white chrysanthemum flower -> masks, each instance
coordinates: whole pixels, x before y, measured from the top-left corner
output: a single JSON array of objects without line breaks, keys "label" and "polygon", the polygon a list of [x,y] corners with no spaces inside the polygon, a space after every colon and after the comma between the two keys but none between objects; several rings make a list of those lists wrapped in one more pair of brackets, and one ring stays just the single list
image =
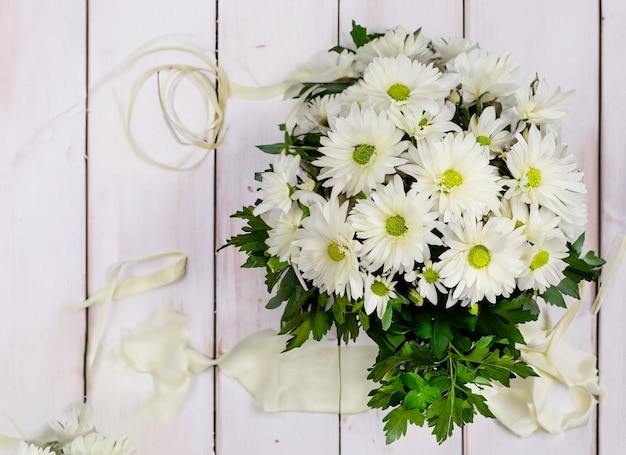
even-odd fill
[{"label": "white chrysanthemum flower", "polygon": [[440,274],[442,263],[438,262],[434,263],[427,259],[419,272],[413,271],[405,274],[405,280],[410,281],[416,281],[417,291],[420,295],[434,305],[438,304],[438,292],[444,294],[448,294],[448,289],[443,285]]},{"label": "white chrysanthemum flower", "polygon": [[315,97],[303,105],[298,111],[296,115],[296,126],[294,130],[294,135],[310,133],[319,133],[326,134],[330,129],[331,121],[340,115],[342,108],[342,103],[337,95],[328,95],[321,97]]},{"label": "white chrysanthemum flower", "polygon": [[489,106],[482,111],[478,118],[475,113],[470,120],[468,130],[473,133],[479,143],[484,146],[489,148],[490,154],[492,158],[501,154],[504,146],[510,142],[514,136],[510,131],[506,129],[511,123],[502,117],[498,118],[494,106]]},{"label": "white chrysanthemum flower", "polygon": [[304,278],[313,282],[313,286],[318,287],[321,292],[333,293],[341,296],[345,295],[351,299],[359,299],[363,294],[363,276],[359,269],[358,256],[360,245],[354,238],[355,230],[346,220],[349,202],[340,205],[335,197],[325,204],[316,204],[310,207],[310,216],[302,220],[302,227],[296,230],[294,245],[301,249],[298,259],[298,266]]},{"label": "white chrysanthemum flower", "polygon": [[468,52],[479,47],[477,44],[468,40],[468,39],[460,37],[452,37],[446,40],[441,37],[434,37],[431,42],[435,52],[434,57],[440,65],[444,66],[447,63],[455,58],[461,53]]},{"label": "white chrysanthemum flower", "polygon": [[260,184],[259,197],[262,201],[253,211],[254,215],[260,215],[275,209],[279,210],[279,213],[286,213],[291,207],[292,201],[291,196],[293,188],[298,182],[299,177],[303,176],[303,171],[300,167],[300,157],[297,155],[289,155],[283,152],[279,155],[277,155],[274,161],[272,171],[262,173],[262,180]]},{"label": "white chrysanthemum flower", "polygon": [[508,198],[519,197],[522,202],[529,204],[538,204],[551,210],[565,222],[575,226],[583,226],[586,222],[586,208],[583,195],[587,192],[582,181],[583,174],[577,170],[574,156],[568,153],[557,143],[556,139],[550,132],[543,137],[540,131],[532,125],[526,139],[522,134],[517,134],[517,142],[506,155],[505,162],[513,178],[505,183],[509,187],[504,196]]},{"label": "white chrysanthemum flower", "polygon": [[470,303],[475,303],[485,298],[491,303],[495,303],[498,296],[508,297],[515,288],[515,280],[522,273],[523,265],[521,259],[525,239],[512,220],[502,217],[492,217],[484,224],[470,217],[463,217],[448,224],[444,232],[443,243],[450,248],[441,254],[440,259],[442,266],[440,273],[444,285],[452,290],[452,298],[466,300]]},{"label": "white chrysanthemum flower", "polygon": [[382,36],[375,39],[358,48],[355,57],[357,70],[361,72],[377,57],[396,57],[400,55],[405,55],[414,60],[426,63],[431,59],[432,53],[428,47],[429,40],[421,33],[421,29],[413,33],[408,33],[402,26],[389,30]]},{"label": "white chrysanthemum flower", "polygon": [[550,210],[544,207],[540,207],[536,204],[530,205],[523,202],[517,197],[509,200],[505,199],[502,202],[502,208],[501,215],[509,218],[515,221],[517,227],[520,227],[527,240],[533,244],[539,242],[548,237],[554,237],[563,236],[563,233],[559,227],[561,221],[559,217]]},{"label": "white chrysanthemum flower", "polygon": [[559,87],[552,93],[545,81],[538,81],[528,90],[521,88],[517,89],[514,93],[515,103],[512,108],[521,121],[537,125],[541,125],[554,122],[565,115],[564,107],[571,99],[573,95],[573,91],[562,93]]},{"label": "white chrysanthemum flower", "polygon": [[56,451],[50,451],[50,448],[46,447],[47,448],[41,448],[33,444],[29,444],[23,441],[19,445],[16,455],[56,455]]},{"label": "white chrysanthemum flower", "polygon": [[294,203],[289,211],[280,218],[268,220],[267,223],[271,228],[268,232],[269,237],[265,241],[268,247],[268,253],[279,258],[281,262],[289,261],[295,249],[297,249],[293,243],[296,239],[295,235],[295,231],[300,227],[302,219],[303,213],[297,203]]},{"label": "white chrysanthemum flower", "polygon": [[510,53],[499,55],[493,54],[481,49],[475,49],[460,54],[448,64],[449,69],[460,74],[462,87],[463,105],[473,105],[479,98],[484,102],[488,102],[500,97],[509,95],[517,88],[517,84],[514,80],[517,74],[517,68],[509,64]]},{"label": "white chrysanthemum flower", "polygon": [[322,168],[318,180],[327,180],[322,184],[327,187],[332,187],[334,191],[344,192],[350,197],[362,192],[367,194],[385,180],[385,176],[396,172],[395,167],[407,162],[398,156],[407,149],[408,143],[402,140],[404,133],[391,122],[385,113],[376,114],[372,109],[361,110],[357,104],[353,104],[347,118],[337,118],[334,128],[328,133],[328,137],[321,137],[320,141],[322,146],[319,150],[324,155],[311,163]]},{"label": "white chrysanthemum flower", "polygon": [[452,120],[456,111],[456,106],[447,101],[435,115],[420,109],[416,110],[408,109],[402,113],[394,111],[390,112],[390,117],[396,126],[400,128],[416,140],[420,140],[428,138],[433,139],[441,139],[449,132],[455,132],[462,131],[460,127],[455,123]]},{"label": "white chrysanthemum flower", "polygon": [[561,235],[546,238],[543,240],[532,245],[528,243],[525,246],[523,257],[524,267],[522,274],[518,279],[518,286],[520,290],[534,289],[542,294],[548,287],[558,285],[565,276],[563,272],[567,266],[563,259],[567,257],[569,253],[566,243],[565,237]]},{"label": "white chrysanthemum flower", "polygon": [[454,216],[466,215],[476,218],[481,217],[491,211],[497,211],[500,205],[499,196],[501,188],[499,173],[495,167],[490,165],[488,158],[482,147],[471,133],[464,136],[462,133],[449,133],[442,141],[419,141],[417,148],[410,148],[407,154],[413,162],[399,168],[417,180],[414,185],[420,193],[426,194],[432,198],[436,208],[441,214],[443,221],[447,222]]},{"label": "white chrysanthemum flower", "polygon": [[95,427],[87,422],[87,416],[89,412],[89,407],[84,405],[73,407],[68,413],[63,420],[53,420],[48,423],[54,435],[54,441],[59,443],[60,445],[64,445],[79,436],[83,436],[87,434],[95,431]]},{"label": "white chrysanthemum flower", "polygon": [[97,433],[91,433],[87,435],[79,437],[63,448],[63,455],[136,455],[136,450],[129,446],[126,437],[112,438],[108,438],[101,434]]},{"label": "white chrysanthemum flower", "polygon": [[390,111],[402,112],[408,109],[421,109],[434,115],[439,111],[449,93],[459,83],[456,75],[443,74],[431,64],[425,65],[417,61],[409,59],[405,54],[397,57],[375,58],[365,71],[361,82],[355,89],[360,91],[363,95],[363,105],[372,106],[377,112]]},{"label": "white chrysanthemum flower", "polygon": [[390,299],[396,297],[395,286],[396,282],[392,281],[391,277],[377,276],[367,274],[365,277],[364,302],[364,309],[369,316],[375,309],[380,320],[386,311],[387,305]]},{"label": "white chrysanthemum flower", "polygon": [[359,200],[353,209],[348,220],[354,228],[358,238],[364,240],[361,251],[362,264],[372,273],[381,268],[384,274],[408,271],[412,270],[415,262],[422,262],[430,257],[430,245],[441,244],[440,239],[432,232],[438,225],[437,220],[439,213],[430,211],[433,203],[427,196],[414,189],[405,194],[403,179],[397,174],[389,184],[378,186],[376,191],[371,193],[369,199]]}]

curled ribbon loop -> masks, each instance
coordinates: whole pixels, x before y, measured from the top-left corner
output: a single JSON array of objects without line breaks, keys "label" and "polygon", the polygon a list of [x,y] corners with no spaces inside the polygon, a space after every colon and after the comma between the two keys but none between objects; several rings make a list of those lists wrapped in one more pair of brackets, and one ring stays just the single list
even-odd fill
[{"label": "curled ribbon loop", "polygon": [[[100,305],[102,309],[97,321],[89,348],[88,359],[88,365],[92,367],[97,351],[107,318],[109,309],[112,302],[127,297],[140,294],[166,285],[175,282],[185,273],[187,257],[183,252],[170,252],[121,263],[115,268],[107,285],[77,306],[78,309],[84,309],[96,305]],[[130,278],[120,281],[119,278],[123,270],[141,264],[155,262],[173,257],[174,262],[155,271],[141,276]]]}]

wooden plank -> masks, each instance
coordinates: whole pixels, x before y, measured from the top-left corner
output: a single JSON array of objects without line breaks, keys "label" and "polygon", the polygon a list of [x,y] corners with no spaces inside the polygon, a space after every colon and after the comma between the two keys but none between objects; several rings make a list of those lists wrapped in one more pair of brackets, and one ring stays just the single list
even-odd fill
[{"label": "wooden plank", "polygon": [[[233,0],[219,3],[219,50],[220,64],[232,81],[253,86],[261,86],[281,82],[299,65],[337,43],[337,2],[333,0],[308,0],[304,1],[270,0],[259,2]],[[217,396],[217,452],[221,455],[252,453],[267,453],[332,454],[338,451],[338,416],[326,414],[286,413],[270,414],[261,412],[245,391],[232,379],[218,371]],[[256,200],[254,173],[265,170],[273,158],[255,149],[255,145],[277,142],[283,138],[276,125],[284,122],[292,104],[278,99],[257,102],[234,100],[229,104],[227,117],[228,129],[223,146],[218,150],[216,227],[218,244],[239,231],[241,224],[228,217],[243,205],[251,205]],[[268,299],[262,270],[239,269],[245,258],[232,247],[217,253],[217,345],[219,354],[229,351],[236,343],[257,330],[268,328],[279,329],[280,310],[270,311],[263,308]]]},{"label": "wooden plank", "polygon": [[[578,166],[585,174],[585,182],[588,192],[588,211],[587,244],[588,248],[596,248],[598,243],[598,165],[598,130],[597,113],[599,84],[598,77],[598,2],[582,0],[576,1],[561,0],[550,2],[531,0],[502,2],[495,0],[466,2],[466,37],[478,42],[484,49],[495,52],[512,51],[512,61],[519,65],[521,80],[529,84],[537,72],[540,78],[545,78],[552,89],[560,85],[563,90],[575,89],[576,93],[562,122],[562,137],[578,160]],[[489,453],[526,454],[539,449],[542,453],[569,454],[575,446],[577,454],[596,454],[594,422],[585,427],[569,431],[565,434],[555,436],[539,432],[529,439],[520,439],[493,421],[482,420],[469,428],[466,453],[472,455]],[[591,291],[589,297],[570,331],[567,341],[582,349],[593,351],[595,347],[595,319],[588,311]]]},{"label": "wooden plank", "polygon": [[[143,72],[160,64],[199,63],[196,59],[177,53],[162,53],[140,61],[97,89],[90,99],[89,132],[89,290],[93,292],[104,285],[113,266],[119,262],[179,249],[189,255],[187,275],[176,284],[114,304],[104,338],[113,340],[148,317],[156,307],[171,305],[192,316],[190,327],[191,344],[202,352],[213,355],[213,327],[213,205],[214,165],[212,156],[196,168],[187,172],[168,171],[154,167],[139,159],[130,148],[125,132],[118,103],[124,105],[132,87]],[[209,372],[199,376],[186,404],[177,415],[161,425],[136,425],[140,406],[151,393],[151,383],[148,377],[130,371],[120,375],[102,365],[89,375],[88,402],[94,407],[94,417],[101,431],[111,435],[128,434],[138,453],[210,453],[213,448],[213,374]],[[198,0],[126,1],[114,0],[106,2],[90,2],[89,11],[89,64],[91,85],[97,85],[124,59],[148,40],[174,33],[184,33],[211,53],[215,46],[215,2]],[[157,100],[155,79],[152,78],[138,97],[133,127],[137,141],[161,159],[173,161],[181,149],[166,126]],[[182,88],[175,104],[182,118],[192,122],[203,117],[198,95],[188,84]],[[97,308],[89,314],[92,331],[99,313]]]},{"label": "wooden plank", "polygon": [[[626,100],[626,89],[621,76],[626,68],[622,44],[626,41],[626,30],[623,25],[626,20],[626,4],[619,0],[604,0],[602,4],[602,91],[601,118],[601,226],[602,252],[605,257],[609,255],[619,234],[626,234],[626,147],[617,123]],[[618,453],[623,450],[623,428],[626,421],[626,399],[622,392],[626,375],[626,362],[623,354],[626,347],[626,339],[623,334],[622,321],[626,320],[626,310],[623,304],[623,297],[626,291],[626,267],[624,261],[599,315],[599,367],[601,380],[607,391],[607,398],[599,405],[599,417],[598,454]]]},{"label": "wooden plank", "polygon": [[0,79],[0,139],[2,146],[0,157],[0,205],[3,213],[0,225],[0,287],[3,293],[3,315],[0,319],[0,433],[36,437],[48,420],[58,416],[73,404],[82,401],[83,389],[82,358],[84,347],[85,316],[82,312],[71,310],[70,305],[84,299],[85,235],[85,168],[84,155],[85,133],[85,3],[77,0],[54,5],[29,2],[3,2],[0,6],[0,64],[3,69]]},{"label": "wooden plank", "polygon": [[[463,5],[461,1],[449,0],[436,2],[408,0],[394,1],[391,8],[389,2],[354,0],[341,0],[340,5],[340,33],[342,45],[351,45],[352,41],[349,34],[352,19],[372,32],[381,32],[400,25],[410,32],[421,27],[425,35],[431,37],[439,35],[446,38],[450,36],[462,36]],[[435,454],[460,454],[462,449],[461,444],[461,432],[457,430],[454,436],[439,447],[429,428],[410,427],[405,437],[386,447],[382,419],[386,412],[376,410],[356,415],[342,415],[341,436],[342,453],[379,454],[401,454],[410,453],[419,447],[419,451]]]}]

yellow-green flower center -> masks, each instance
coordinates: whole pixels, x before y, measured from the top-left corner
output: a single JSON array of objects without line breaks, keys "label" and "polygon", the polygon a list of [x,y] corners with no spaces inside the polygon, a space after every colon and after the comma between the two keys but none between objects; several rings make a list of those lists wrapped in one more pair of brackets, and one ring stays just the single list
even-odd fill
[{"label": "yellow-green flower center", "polygon": [[478,143],[479,143],[484,146],[490,146],[491,144],[491,140],[489,137],[481,135],[476,138]]},{"label": "yellow-green flower center", "polygon": [[530,168],[527,173],[526,175],[527,179],[527,184],[525,185],[534,189],[538,188],[541,183],[542,178],[541,173],[538,169],[534,168]]},{"label": "yellow-green flower center", "polygon": [[474,245],[469,251],[467,259],[470,266],[476,269],[482,269],[486,267],[490,263],[491,257],[490,252],[485,246],[481,245]]},{"label": "yellow-green flower center", "polygon": [[438,280],[439,276],[437,272],[432,269],[427,269],[423,271],[423,276],[426,281],[426,282],[431,284],[436,282]]},{"label": "yellow-green flower center", "polygon": [[423,117],[419,123],[419,126],[422,127],[426,126],[427,125],[429,120],[427,119],[429,118],[424,117],[424,119]]},{"label": "yellow-green flower center", "polygon": [[371,157],[376,153],[376,149],[373,145],[365,144],[361,144],[356,146],[353,152],[353,158],[356,163],[360,165],[364,165],[368,163]]},{"label": "yellow-green flower center", "polygon": [[549,259],[549,254],[547,251],[543,250],[537,253],[536,253],[531,262],[530,267],[531,270],[534,271],[544,266],[548,263]]},{"label": "yellow-green flower center", "polygon": [[375,295],[380,296],[386,296],[388,293],[388,289],[385,284],[379,281],[374,281],[371,286],[371,290]]},{"label": "yellow-green flower center", "polygon": [[404,101],[408,99],[410,95],[410,89],[406,86],[402,84],[395,83],[387,90],[387,94],[396,101]]},{"label": "yellow-green flower center", "polygon": [[327,248],[327,253],[331,260],[338,262],[342,261],[346,257],[345,248],[337,243],[330,243]]},{"label": "yellow-green flower center", "polygon": [[385,225],[386,231],[388,234],[394,237],[398,237],[404,235],[408,231],[408,227],[406,224],[405,218],[400,215],[395,215],[387,218]]},{"label": "yellow-green flower center", "polygon": [[452,169],[447,169],[443,174],[441,179],[441,183],[446,191],[461,185],[463,183],[463,179],[462,175],[458,172]]}]

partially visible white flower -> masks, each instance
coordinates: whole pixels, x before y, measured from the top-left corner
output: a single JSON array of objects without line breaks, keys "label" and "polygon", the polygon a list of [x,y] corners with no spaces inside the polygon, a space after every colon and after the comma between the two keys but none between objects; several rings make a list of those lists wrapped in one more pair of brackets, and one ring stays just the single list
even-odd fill
[{"label": "partially visible white flower", "polygon": [[526,244],[522,259],[524,263],[524,267],[523,272],[518,280],[518,286],[520,290],[534,289],[542,294],[548,287],[558,285],[565,276],[563,272],[568,265],[562,260],[569,255],[564,235],[545,238],[541,241],[534,244]]},{"label": "partially visible white flower", "polygon": [[51,439],[55,442],[58,442],[63,445],[79,436],[82,436],[95,431],[95,427],[87,422],[87,416],[89,411],[89,407],[85,405],[73,407],[65,417],[63,420],[53,420],[48,423],[54,435]]},{"label": "partially visible white flower", "polygon": [[396,57],[375,58],[365,71],[359,87],[363,94],[364,104],[372,107],[378,112],[390,110],[398,112],[402,112],[408,109],[421,109],[434,115],[439,111],[449,93],[459,83],[456,75],[445,74],[441,72],[431,64],[425,65],[402,54]]},{"label": "partially visible white flower", "polygon": [[485,298],[491,303],[495,303],[498,296],[508,297],[516,286],[516,278],[522,273],[523,265],[521,258],[525,241],[520,231],[515,229],[515,224],[512,220],[502,217],[491,217],[484,224],[470,217],[463,217],[448,224],[444,230],[443,242],[450,248],[441,254],[440,259],[442,266],[440,273],[444,286],[455,290],[451,291],[453,299],[461,299],[474,304]]},{"label": "partially visible white flower", "polygon": [[457,57],[461,53],[468,52],[479,47],[477,44],[468,40],[468,39],[460,37],[452,37],[446,40],[441,37],[434,37],[431,42],[434,49],[435,50],[434,57],[439,65],[444,66],[450,61]]},{"label": "partially visible white flower", "polygon": [[382,319],[390,299],[396,297],[395,286],[396,282],[392,281],[390,276],[375,276],[368,273],[365,277],[364,304],[365,311],[369,316],[375,309],[380,320]]},{"label": "partially visible white flower", "polygon": [[322,52],[317,55],[305,65],[301,67],[292,74],[290,79],[297,82],[290,86],[285,92],[285,98],[292,98],[298,95],[302,88],[302,82],[317,83],[331,82],[343,78],[355,76],[354,68],[355,58],[352,52],[345,50],[339,53],[335,52]]},{"label": "partially visible white flower", "polygon": [[274,161],[272,171],[262,173],[262,180],[260,184],[259,196],[261,203],[254,209],[253,213],[257,216],[276,209],[281,213],[286,213],[291,207],[292,201],[291,196],[293,188],[298,182],[299,177],[303,176],[303,171],[300,167],[300,157],[297,155],[291,155],[284,152],[276,156]]},{"label": "partially visible white flower", "polygon": [[330,125],[334,118],[340,115],[342,107],[342,103],[336,95],[329,95],[321,97],[315,97],[303,105],[298,111],[296,115],[296,127],[294,131],[294,135],[310,133],[321,133],[326,134],[330,129]]},{"label": "partially visible white flower", "polygon": [[63,448],[63,455],[136,455],[135,449],[129,446],[127,438],[122,436],[115,439],[106,437],[98,433],[92,433],[85,436],[81,436],[77,438],[68,445]]},{"label": "partially visible white flower", "polygon": [[540,125],[553,122],[555,120],[559,119],[565,115],[564,107],[572,98],[574,91],[569,91],[562,94],[559,86],[554,92],[550,92],[548,85],[543,81],[538,81],[527,90],[522,88],[517,89],[514,93],[515,102],[513,109],[519,118],[524,122]]},{"label": "partially visible white flower", "polygon": [[509,64],[510,53],[497,55],[481,49],[474,49],[468,52],[461,53],[452,61],[448,64],[449,70],[460,73],[462,87],[463,105],[473,105],[479,98],[484,102],[488,102],[500,97],[510,95],[517,87],[516,79],[518,68]]},{"label": "partially visible white flower", "polygon": [[428,47],[429,40],[421,33],[421,29],[413,33],[409,33],[402,26],[389,30],[382,36],[375,39],[358,48],[355,56],[357,69],[361,72],[377,57],[396,57],[402,54],[407,56],[412,59],[425,63],[430,60],[432,53]]},{"label": "partially visible white flower", "polygon": [[447,294],[448,290],[443,284],[440,274],[442,263],[438,262],[434,263],[430,260],[426,260],[419,273],[413,272],[405,275],[405,279],[408,281],[412,281],[417,280],[416,284],[419,295],[428,300],[431,304],[436,305],[438,302],[438,293]]},{"label": "partially visible white flower", "polygon": [[448,132],[457,131],[461,131],[461,128],[455,123],[452,120],[456,111],[455,105],[447,101],[436,114],[432,114],[421,109],[414,110],[408,109],[401,113],[394,111],[390,112],[390,117],[395,125],[417,140],[429,138],[434,139],[442,139]]},{"label": "partially visible white flower", "polygon": [[512,140],[513,134],[505,128],[511,124],[508,120],[501,117],[497,118],[494,106],[487,106],[478,117],[474,114],[470,120],[468,129],[473,133],[479,143],[489,149],[492,158],[501,154],[504,146]]},{"label": "partially visible white flower", "polygon": [[505,183],[509,187],[504,196],[508,198],[518,197],[527,204],[538,204],[551,210],[565,222],[575,226],[583,226],[586,221],[586,208],[583,195],[587,192],[582,181],[583,174],[577,170],[574,156],[565,152],[551,132],[542,137],[541,133],[535,126],[531,126],[527,138],[520,134],[517,135],[517,142],[506,155],[505,162],[513,178]]},{"label": "partially visible white flower", "polygon": [[354,238],[355,232],[353,227],[346,222],[348,202],[340,206],[335,197],[325,204],[313,204],[310,209],[310,216],[302,220],[302,227],[296,230],[294,245],[301,249],[298,259],[298,266],[304,278],[313,282],[313,286],[318,287],[321,292],[333,293],[341,296],[345,295],[350,299],[359,299],[363,294],[363,276],[359,269],[358,254],[360,245]]},{"label": "partially visible white flower", "polygon": [[22,441],[19,445],[16,455],[56,455],[56,451],[51,451],[48,447],[44,449],[36,446],[35,444],[31,444]]},{"label": "partially visible white flower", "polygon": [[383,182],[386,175],[395,174],[395,167],[407,162],[398,156],[407,149],[408,143],[402,140],[403,132],[390,121],[385,113],[376,114],[372,109],[361,110],[357,104],[353,104],[347,118],[338,118],[333,129],[328,133],[328,137],[321,137],[320,141],[323,146],[319,149],[323,156],[312,162],[313,165],[321,167],[318,180],[326,180],[323,185],[339,192],[344,192],[350,197],[362,192],[368,194],[378,184]]},{"label": "partially visible white flower", "polygon": [[409,271],[412,270],[415,262],[422,262],[430,257],[430,245],[440,245],[440,239],[432,232],[437,226],[438,212],[431,212],[432,203],[425,194],[413,189],[405,193],[403,181],[399,175],[395,175],[392,181],[386,185],[379,185],[375,192],[371,193],[369,199],[359,200],[353,209],[348,220],[354,228],[358,238],[364,240],[361,251],[362,264],[371,272],[376,272],[381,266],[383,274]]},{"label": "partially visible white flower", "polygon": [[281,262],[289,261],[296,247],[293,243],[296,239],[295,235],[295,231],[300,227],[302,219],[303,213],[297,203],[294,203],[289,211],[280,218],[268,220],[267,223],[271,228],[268,232],[269,237],[265,241],[268,247],[268,253],[279,258]]},{"label": "partially visible white flower", "polygon": [[541,241],[546,238],[562,236],[564,234],[559,227],[561,221],[559,217],[545,207],[540,207],[536,204],[530,205],[523,202],[518,198],[513,198],[509,200],[504,200],[502,205],[503,209],[502,214],[510,218],[516,222],[516,226],[520,227],[527,240],[532,243],[536,243]]},{"label": "partially visible white flower", "polygon": [[500,205],[499,196],[501,188],[499,172],[491,165],[485,152],[472,134],[450,133],[441,141],[420,141],[416,148],[410,148],[407,155],[413,162],[399,168],[417,180],[414,185],[418,191],[431,197],[444,222],[448,222],[452,217],[464,214],[469,217],[479,218],[491,211],[497,211]]}]

